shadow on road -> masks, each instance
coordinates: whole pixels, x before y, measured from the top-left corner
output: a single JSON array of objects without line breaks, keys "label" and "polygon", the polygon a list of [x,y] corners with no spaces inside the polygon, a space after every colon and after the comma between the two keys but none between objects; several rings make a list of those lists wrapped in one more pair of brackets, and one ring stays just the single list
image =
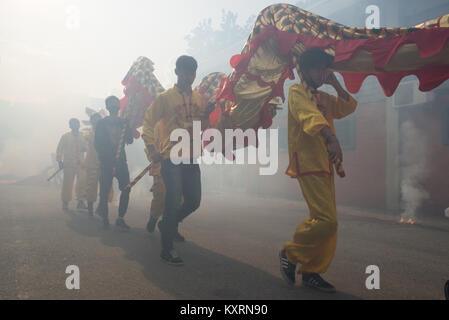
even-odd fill
[{"label": "shadow on road", "polygon": [[[160,247],[159,232],[151,235],[143,229],[132,229],[131,232],[125,233],[118,231],[112,226],[110,230],[103,230],[99,219],[90,219],[83,215],[70,215],[70,219],[67,224],[70,229],[83,236],[99,238],[104,245],[110,247],[121,247],[125,252],[126,258],[138,262],[143,268],[143,274],[150,282],[177,299],[210,300],[230,299],[269,300],[350,299],[360,299],[355,296],[340,292],[334,295],[322,294],[300,286],[292,287],[287,286],[280,276],[276,277],[253,266],[206,249],[190,242],[175,245],[186,264],[184,267],[173,267],[165,264],[159,259]],[[126,270],[123,270],[123,274],[117,275],[126,279]]]}]

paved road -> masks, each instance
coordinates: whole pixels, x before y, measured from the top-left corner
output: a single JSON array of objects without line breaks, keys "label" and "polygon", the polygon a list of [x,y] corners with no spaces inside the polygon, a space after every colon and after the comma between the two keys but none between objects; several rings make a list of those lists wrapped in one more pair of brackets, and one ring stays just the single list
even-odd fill
[{"label": "paved road", "polygon": [[[335,259],[325,278],[337,286],[338,293],[334,295],[321,294],[299,286],[292,288],[285,285],[279,274],[278,250],[284,242],[290,239],[298,223],[308,215],[303,203],[283,200],[246,198],[240,195],[205,197],[200,210],[181,225],[181,232],[188,238],[188,243],[176,245],[186,264],[185,268],[168,267],[159,260],[159,234],[149,235],[144,229],[148,214],[149,200],[132,199],[127,222],[134,228],[131,233],[122,233],[115,230],[103,231],[99,219],[89,219],[86,213],[63,214],[60,209],[59,192],[50,188],[26,186],[2,185],[0,191],[0,299],[280,299],[284,300],[305,299],[443,299],[443,285],[449,278],[449,229],[402,225],[342,214],[340,218],[339,241]],[[370,291],[365,288],[365,268],[370,265],[378,265],[381,272],[381,290]],[[81,275],[81,291],[68,291],[65,286],[67,265],[78,265]],[[116,209],[111,208],[111,217]]]}]

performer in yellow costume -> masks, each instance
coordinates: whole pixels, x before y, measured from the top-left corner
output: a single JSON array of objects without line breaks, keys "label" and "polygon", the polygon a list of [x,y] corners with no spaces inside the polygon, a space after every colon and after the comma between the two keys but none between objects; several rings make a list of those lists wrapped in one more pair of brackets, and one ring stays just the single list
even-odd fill
[{"label": "performer in yellow costume", "polygon": [[[291,87],[289,92],[288,137],[290,163],[286,173],[293,178],[297,178],[310,212],[310,217],[299,225],[293,237],[293,241],[286,243],[280,254],[281,273],[286,281],[291,284],[295,284],[296,264],[301,265],[298,273],[303,275],[303,284],[325,292],[335,292],[335,288],[319,276],[326,272],[333,259],[337,242],[337,219],[334,180],[334,167],[340,167],[343,160],[342,152],[334,130],[333,120],[343,118],[355,111],[357,103],[341,86],[333,73],[325,72],[333,64],[333,57],[329,55],[320,49],[312,48],[301,55],[300,66],[302,82]],[[316,90],[324,84],[329,84],[337,91],[338,97]]]},{"label": "performer in yellow costume", "polygon": [[[79,177],[81,166],[81,162],[83,159],[83,154],[86,150],[85,138],[79,133],[80,123],[78,119],[72,119],[68,122],[72,131],[67,133],[62,136],[57,147],[56,156],[56,160],[58,161],[60,169],[63,169],[64,176],[61,196],[63,204],[63,210],[68,211],[68,205],[72,198],[73,185],[76,177],[78,184],[79,182]],[[77,201],[81,202],[80,193],[80,188],[76,187]]]}]

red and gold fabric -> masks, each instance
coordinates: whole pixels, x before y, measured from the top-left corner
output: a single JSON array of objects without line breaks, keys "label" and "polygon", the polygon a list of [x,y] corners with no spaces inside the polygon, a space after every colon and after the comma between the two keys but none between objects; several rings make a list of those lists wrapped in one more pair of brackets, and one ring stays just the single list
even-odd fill
[{"label": "red and gold fabric", "polygon": [[146,110],[160,93],[164,92],[164,89],[154,74],[153,62],[149,59],[145,57],[139,57],[133,64],[122,82],[125,87],[125,96],[121,101],[121,117],[129,120],[135,139],[140,138],[140,133],[136,130],[142,126]]},{"label": "red and gold fabric", "polygon": [[205,103],[205,105],[211,104],[215,104],[216,108],[214,112],[210,114],[209,118],[212,123],[217,123],[222,115],[221,111],[225,109],[224,105],[219,107],[217,104],[217,96],[225,80],[226,76],[224,73],[216,72],[210,74],[203,78],[199,85],[194,89],[202,95]]},{"label": "red and gold fabric", "polygon": [[[308,48],[319,47],[336,58],[332,70],[342,73],[347,89],[352,93],[358,92],[365,78],[371,75],[376,76],[386,96],[391,96],[395,91],[401,79],[409,75],[416,75],[420,81],[420,90],[428,91],[438,86],[449,78],[449,15],[409,28],[388,28],[372,29],[347,27],[289,4],[278,4],[267,7],[260,13],[242,53],[231,58],[231,66],[235,69],[223,82],[218,98],[220,105],[225,105],[224,114],[228,114],[232,120],[223,125],[243,128],[271,127],[273,115],[272,99],[279,97],[284,100],[284,83],[287,78],[294,79],[293,70],[298,67],[299,57]],[[219,123],[212,124],[220,127]]]}]

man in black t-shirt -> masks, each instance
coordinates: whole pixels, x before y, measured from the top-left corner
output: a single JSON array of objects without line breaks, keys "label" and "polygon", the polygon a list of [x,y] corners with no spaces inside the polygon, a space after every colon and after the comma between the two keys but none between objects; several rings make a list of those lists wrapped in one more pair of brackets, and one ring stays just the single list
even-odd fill
[{"label": "man in black t-shirt", "polygon": [[[94,144],[97,152],[100,163],[100,197],[98,209],[99,216],[102,216],[105,228],[109,228],[108,209],[108,200],[114,176],[117,178],[121,193],[119,207],[119,216],[116,222],[117,227],[124,230],[130,230],[129,226],[125,223],[124,218],[128,207],[130,191],[125,189],[130,182],[130,178],[125,151],[125,144],[133,144],[133,137],[131,129],[127,120],[118,117],[118,113],[120,109],[120,102],[117,97],[111,96],[106,99],[106,108],[111,115],[99,121],[96,127]],[[119,158],[117,160],[117,151],[121,143]],[[123,130],[125,130],[125,136],[121,139]]]}]

